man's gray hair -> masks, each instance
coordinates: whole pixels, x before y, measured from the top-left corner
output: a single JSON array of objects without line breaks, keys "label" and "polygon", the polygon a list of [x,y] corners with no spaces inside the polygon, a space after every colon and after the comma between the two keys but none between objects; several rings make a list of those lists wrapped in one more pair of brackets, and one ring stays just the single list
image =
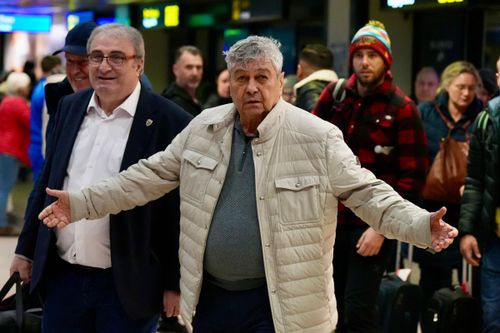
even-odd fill
[{"label": "man's gray hair", "polygon": [[109,37],[120,39],[124,39],[128,40],[132,43],[134,50],[136,58],[141,59],[145,59],[145,52],[144,41],[142,36],[140,32],[136,29],[132,27],[117,23],[111,23],[98,26],[92,32],[87,42],[87,53],[91,54],[90,53],[90,49],[92,42],[97,35],[104,34]]},{"label": "man's gray hair", "polygon": [[270,61],[278,74],[281,73],[283,64],[283,56],[280,50],[280,42],[270,37],[254,36],[250,36],[235,43],[225,54],[225,60],[230,71],[237,65],[245,67],[250,61],[268,60]]}]

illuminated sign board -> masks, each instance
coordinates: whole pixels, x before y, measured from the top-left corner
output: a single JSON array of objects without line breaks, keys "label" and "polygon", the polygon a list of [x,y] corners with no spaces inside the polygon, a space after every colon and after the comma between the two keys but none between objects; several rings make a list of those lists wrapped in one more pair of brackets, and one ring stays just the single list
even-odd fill
[{"label": "illuminated sign board", "polygon": [[164,9],[164,25],[167,27],[175,27],[179,25],[179,6],[177,5],[166,5]]},{"label": "illuminated sign board", "polygon": [[6,14],[0,14],[0,32],[13,32],[17,31],[32,32],[50,32],[51,25],[52,21],[52,17],[49,15],[28,15]]},{"label": "illuminated sign board", "polygon": [[66,19],[67,28],[68,32],[70,30],[75,26],[80,23],[86,22],[95,20],[94,19],[94,13],[91,11],[82,11],[78,12],[71,12],[67,14]]},{"label": "illuminated sign board", "polygon": [[452,5],[465,5],[470,1],[466,0],[382,0],[381,4],[383,8],[396,9],[410,9],[433,8],[441,8],[448,7]]},{"label": "illuminated sign board", "polygon": [[155,7],[146,7],[148,8],[143,8],[142,13],[142,26],[147,29],[152,28],[160,27],[161,22],[160,17],[161,19],[161,12],[162,14],[161,8]]},{"label": "illuminated sign board", "polygon": [[272,7],[269,0],[232,0],[232,4],[231,17],[233,21],[261,21],[278,19],[283,16],[283,4],[282,0],[272,0]]},{"label": "illuminated sign board", "polygon": [[194,14],[196,15],[191,15],[188,19],[188,26],[193,27],[206,27],[211,26],[214,24],[215,20],[214,16],[210,14]]},{"label": "illuminated sign board", "polygon": [[115,17],[97,17],[95,21],[97,25],[101,25],[105,24],[116,23],[117,21]]},{"label": "illuminated sign board", "polygon": [[116,22],[122,24],[130,26],[130,20],[129,7],[125,5],[115,6],[115,16]]},{"label": "illuminated sign board", "polygon": [[228,51],[231,46],[238,41],[245,38],[249,36],[249,32],[248,29],[238,29],[234,28],[232,29],[226,29],[224,32],[224,42],[223,51]]},{"label": "illuminated sign board", "polygon": [[141,7],[141,23],[142,27],[146,29],[172,27],[177,27],[179,24],[179,6],[175,4],[167,4],[165,5],[145,5]]}]

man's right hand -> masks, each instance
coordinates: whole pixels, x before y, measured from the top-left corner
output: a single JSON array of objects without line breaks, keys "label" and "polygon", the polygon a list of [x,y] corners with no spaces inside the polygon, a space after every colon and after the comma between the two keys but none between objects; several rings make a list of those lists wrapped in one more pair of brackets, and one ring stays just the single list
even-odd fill
[{"label": "man's right hand", "polygon": [[40,220],[50,228],[55,227],[61,228],[71,223],[71,215],[69,198],[69,194],[67,191],[63,191],[55,190],[47,188],[46,191],[48,195],[52,196],[57,198],[58,200],[53,203],[45,208],[38,216]]},{"label": "man's right hand", "polygon": [[27,283],[31,281],[32,273],[32,263],[29,261],[18,256],[15,256],[11,264],[10,270],[10,274],[13,274],[15,272],[19,272],[21,278],[23,282]]},{"label": "man's right hand", "polygon": [[470,264],[475,267],[479,266],[481,258],[481,254],[479,248],[477,240],[474,236],[470,235],[466,235],[461,238],[460,244],[460,251],[465,260]]}]

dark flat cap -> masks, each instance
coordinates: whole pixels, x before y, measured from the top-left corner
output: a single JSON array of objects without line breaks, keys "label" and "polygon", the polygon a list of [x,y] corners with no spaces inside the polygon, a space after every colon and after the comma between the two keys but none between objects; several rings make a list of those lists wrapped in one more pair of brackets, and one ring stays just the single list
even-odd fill
[{"label": "dark flat cap", "polygon": [[54,52],[53,55],[55,55],[61,52],[66,52],[78,55],[87,55],[86,47],[87,41],[90,36],[92,31],[97,27],[96,23],[90,21],[88,22],[80,23],[71,29],[66,36],[65,41],[64,47]]}]

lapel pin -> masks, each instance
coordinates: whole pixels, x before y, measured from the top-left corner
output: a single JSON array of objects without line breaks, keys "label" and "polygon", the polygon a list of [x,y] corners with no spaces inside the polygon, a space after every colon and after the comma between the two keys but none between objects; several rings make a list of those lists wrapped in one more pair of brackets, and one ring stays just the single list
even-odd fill
[{"label": "lapel pin", "polygon": [[151,119],[147,119],[146,124],[146,125],[148,128],[151,124],[152,126],[153,120]]}]

